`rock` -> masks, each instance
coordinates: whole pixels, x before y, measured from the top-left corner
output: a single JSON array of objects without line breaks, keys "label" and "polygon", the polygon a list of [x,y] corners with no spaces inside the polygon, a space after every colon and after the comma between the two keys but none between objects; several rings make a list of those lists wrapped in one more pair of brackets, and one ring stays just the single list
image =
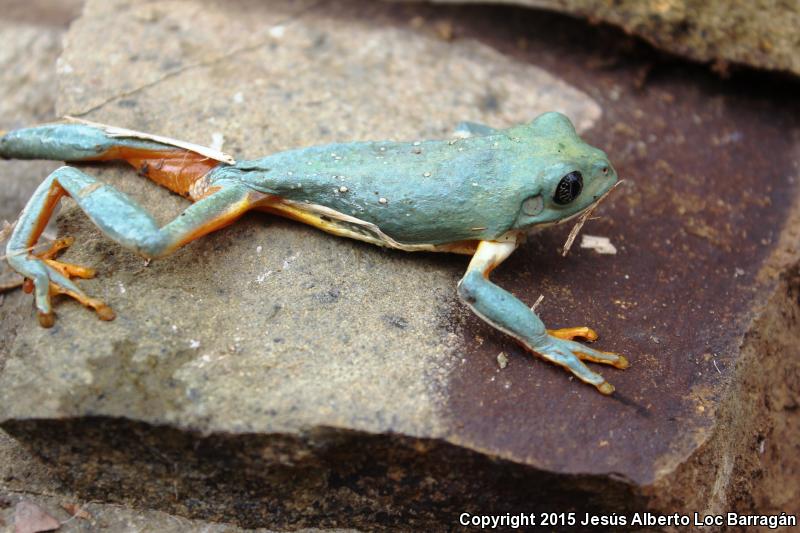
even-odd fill
[{"label": "rock", "polygon": [[[0,41],[5,44],[0,49],[0,85],[3,89],[3,96],[0,100],[0,130],[7,130],[33,123],[53,119],[56,92],[55,62],[61,50],[60,40],[63,30],[58,28],[23,25],[5,21],[0,23]],[[35,162],[11,163],[0,160],[0,172],[4,183],[0,190],[0,220],[13,220],[22,208],[43,174],[49,173],[58,164]]]},{"label": "rock", "polygon": [[[24,125],[53,119],[56,92],[55,62],[61,50],[60,40],[64,30],[58,27],[28,25],[6,20],[0,22],[0,41],[3,45],[0,49],[0,86],[3,96],[0,100],[0,130],[7,130]],[[0,174],[3,184],[0,188],[0,226],[6,221],[13,221],[43,176],[48,174],[59,165],[54,162],[9,162],[0,160]],[[17,277],[3,262],[0,268],[0,286],[16,281]]]},{"label": "rock", "polygon": [[[57,93],[55,69],[56,60],[61,51],[61,40],[69,18],[77,15],[77,4],[71,0],[62,2],[55,6],[33,1],[19,2],[2,2],[3,18],[0,24],[0,87],[0,131],[53,119]],[[0,430],[0,499],[6,489],[22,495],[25,491],[37,493],[54,492],[59,487],[47,469],[7,435]],[[0,161],[0,223],[14,220],[42,178],[60,165],[56,162],[21,161]],[[10,338],[8,334],[23,322],[21,314],[28,315],[30,308],[30,299],[20,291],[0,294],[0,311],[3,333],[0,337],[0,370],[8,356]],[[19,281],[3,260],[0,264],[0,285]],[[5,518],[7,524],[13,524],[13,506],[9,506]],[[5,244],[0,238],[0,250],[5,250]]]},{"label": "rock", "polygon": [[[15,522],[15,511],[22,505],[26,509],[49,513],[59,519],[54,528],[37,530],[44,531],[55,530],[59,533],[82,533],[88,531],[128,532],[135,531],[156,531],[160,533],[195,533],[199,531],[206,533],[270,533],[274,531],[262,528],[245,530],[229,525],[191,520],[157,511],[141,511],[129,509],[116,505],[88,502],[80,504],[71,503],[70,499],[64,497],[44,496],[26,496],[24,500],[17,494],[11,494],[5,497],[0,493],[0,528],[5,523],[9,525]],[[356,533],[356,530],[307,528],[297,531],[301,533]],[[17,529],[15,531],[38,531],[35,529]],[[53,526],[53,522],[43,524]]]},{"label": "rock", "polygon": [[[791,72],[796,75],[800,74],[800,36],[797,30],[800,25],[800,3],[775,0],[760,2],[732,2],[725,0],[698,1],[692,0],[669,0],[650,2],[635,0],[621,0],[610,2],[603,0],[500,0],[504,4],[514,4],[562,12],[619,26],[627,32],[641,37],[658,48],[699,61],[715,63],[716,69],[726,72],[728,63],[737,63],[763,69]],[[486,3],[481,0],[432,0],[441,3]]]},{"label": "rock", "polygon": [[15,505],[14,518],[15,533],[38,533],[58,529],[60,525],[59,521],[50,515],[39,506],[28,500],[22,500]]},{"label": "rock", "polygon": [[[224,139],[224,149],[247,158],[293,146],[351,139],[444,136],[458,120],[470,119],[500,126],[529,118],[548,108],[563,108],[586,129],[587,139],[608,151],[627,185],[599,209],[587,232],[611,239],[618,254],[603,256],[576,247],[565,260],[557,252],[569,228],[548,230],[530,241],[493,275],[498,282],[531,304],[544,294],[539,310],[551,328],[590,324],[603,335],[597,346],[626,353],[634,365],[624,372],[602,369],[619,391],[610,399],[568,379],[562,369],[532,359],[506,337],[483,325],[456,301],[454,288],[467,263],[463,257],[391,252],[332,237],[300,225],[256,213],[149,266],[100,235],[81,213],[68,206],[58,220],[59,232],[77,237],[65,259],[99,268],[99,277],[81,284],[116,308],[118,319],[104,324],[72,302],[59,303],[56,327],[43,331],[30,311],[1,320],[8,356],[0,380],[1,426],[38,454],[77,495],[251,527],[441,528],[452,526],[459,513],[601,512],[790,509],[798,482],[786,474],[799,466],[790,450],[799,430],[785,415],[797,401],[797,359],[780,355],[795,342],[798,285],[789,268],[799,258],[791,223],[799,216],[794,176],[800,114],[788,99],[777,103],[752,88],[722,87],[697,70],[678,70],[642,91],[634,86],[640,64],[599,73],[583,67],[593,56],[534,43],[523,58],[502,55],[515,35],[485,28],[483,10],[453,21],[458,40],[441,41],[407,23],[428,8],[365,3],[157,2],[90,1],[69,34],[60,66],[58,111],[207,144]],[[132,195],[165,222],[187,204],[119,166],[85,169]],[[557,65],[569,84],[531,64]],[[546,41],[562,28],[532,27]],[[506,352],[510,364],[500,371],[496,357]]]}]

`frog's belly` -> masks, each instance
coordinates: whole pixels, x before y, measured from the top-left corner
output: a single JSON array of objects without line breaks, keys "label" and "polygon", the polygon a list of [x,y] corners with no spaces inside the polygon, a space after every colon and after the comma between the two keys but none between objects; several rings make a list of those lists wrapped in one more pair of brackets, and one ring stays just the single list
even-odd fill
[{"label": "frog's belly", "polygon": [[418,243],[404,243],[397,241],[382,231],[379,227],[374,224],[340,212],[325,206],[302,202],[298,202],[277,196],[272,196],[258,209],[305,223],[332,234],[339,236],[362,241],[375,245],[407,251],[424,251],[460,253],[470,255],[474,253],[477,248],[478,240],[471,240],[440,244]]}]

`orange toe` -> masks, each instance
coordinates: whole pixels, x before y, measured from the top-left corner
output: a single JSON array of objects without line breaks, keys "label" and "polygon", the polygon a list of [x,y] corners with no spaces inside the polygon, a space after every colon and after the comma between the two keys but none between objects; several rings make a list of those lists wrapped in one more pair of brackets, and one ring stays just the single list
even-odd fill
[{"label": "orange toe", "polygon": [[575,338],[582,338],[588,341],[594,341],[598,338],[598,334],[591,328],[584,326],[582,327],[578,327],[564,328],[552,330],[547,330],[549,335],[565,340],[572,340]]}]

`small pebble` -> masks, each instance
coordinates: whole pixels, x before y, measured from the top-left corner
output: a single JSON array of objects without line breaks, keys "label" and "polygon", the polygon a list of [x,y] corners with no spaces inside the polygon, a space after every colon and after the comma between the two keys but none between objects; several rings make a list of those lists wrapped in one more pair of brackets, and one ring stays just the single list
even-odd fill
[{"label": "small pebble", "polygon": [[503,352],[500,352],[497,356],[497,363],[500,369],[504,369],[507,367],[508,363],[508,359],[507,355]]}]

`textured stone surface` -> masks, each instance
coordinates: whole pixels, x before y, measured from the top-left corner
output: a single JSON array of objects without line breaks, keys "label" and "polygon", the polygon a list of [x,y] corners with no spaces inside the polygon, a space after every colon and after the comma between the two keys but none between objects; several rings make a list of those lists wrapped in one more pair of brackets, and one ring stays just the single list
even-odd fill
[{"label": "textured stone surface", "polygon": [[[788,266],[797,261],[795,191],[798,123],[791,87],[777,98],[769,78],[722,84],[697,69],[676,66],[643,83],[641,62],[625,60],[608,69],[602,43],[625,41],[623,36],[566,19],[504,8],[440,8],[352,3],[315,6],[176,2],[137,4],[95,2],[72,31],[61,69],[60,111],[206,143],[218,132],[231,152],[250,156],[294,145],[345,139],[442,135],[463,117],[500,125],[538,113],[538,106],[578,105],[569,114],[587,118],[587,139],[609,151],[626,184],[584,231],[609,237],[619,250],[615,257],[577,249],[565,260],[555,255],[566,230],[557,228],[533,239],[494,274],[498,282],[531,303],[544,293],[540,312],[552,327],[589,323],[603,334],[600,347],[626,352],[634,364],[626,373],[604,369],[619,391],[611,400],[568,380],[562,370],[529,358],[508,339],[484,326],[455,302],[453,288],[465,265],[465,258],[388,252],[330,237],[289,222],[256,215],[149,266],[103,239],[75,209],[65,209],[58,227],[79,239],[66,258],[100,267],[101,276],[84,285],[116,306],[118,321],[105,325],[69,301],[60,305],[56,329],[37,329],[29,305],[1,308],[8,360],[0,380],[5,427],[43,457],[84,498],[100,497],[246,525],[299,526],[430,527],[453,523],[459,511],[529,512],[539,510],[796,510],[797,425],[789,415],[797,404],[796,285]],[[166,221],[185,204],[122,168],[87,170],[129,192]],[[459,38],[451,43],[436,40],[440,22]],[[584,94],[532,67],[535,63],[567,80]],[[496,367],[500,351],[509,355],[507,369]]]},{"label": "textured stone surface", "polygon": [[[64,2],[55,10],[45,8],[38,3],[25,2],[24,10],[20,2],[2,1],[0,5],[4,17],[0,25],[0,87],[0,131],[23,125],[53,119],[56,94],[55,62],[61,50],[61,39],[70,16],[77,16],[78,7],[76,2]],[[42,492],[52,491],[58,484],[49,472],[6,434],[0,430],[0,496],[7,490]],[[0,220],[14,220],[41,178],[59,165],[54,162],[14,162],[0,161]],[[20,308],[26,311],[31,303],[19,291],[0,295],[0,306],[4,332],[0,341],[0,367],[7,356],[7,334],[17,326],[16,317]],[[0,264],[0,285],[19,280],[4,261]]]},{"label": "textured stone surface", "polygon": [[[0,21],[0,42],[5,43],[0,49],[0,85],[3,89],[0,105],[0,130],[6,130],[26,124],[52,119],[56,90],[55,62],[61,50],[62,29],[21,24],[10,21]],[[0,189],[0,220],[13,220],[22,208],[24,199],[28,198],[38,183],[38,177],[55,167],[57,163],[26,162],[19,164],[0,161],[0,173],[3,177],[3,185]]]},{"label": "textured stone surface", "polygon": [[[37,496],[13,494],[4,495],[0,492],[0,531],[11,533],[14,529],[15,519],[15,506],[20,502],[30,502],[60,522],[59,533],[92,533],[105,531],[119,533],[150,532],[167,533],[269,533],[273,530],[261,528],[244,530],[228,524],[222,524],[191,520],[157,511],[138,511],[115,505],[95,502],[81,503],[73,498],[65,496]],[[325,533],[355,533],[355,530],[333,529],[325,529]],[[315,533],[323,531],[315,528],[296,530],[300,533]]]},{"label": "textured stone surface", "polygon": [[[627,32],[642,37],[658,48],[696,60],[715,63],[715,68],[725,73],[727,63],[739,63],[759,68],[791,72],[796,75],[800,72],[800,4],[793,1],[771,0],[748,1],[742,0],[659,0],[655,1],[621,0],[610,2],[606,0],[499,0],[498,3],[515,4],[558,11],[620,26]],[[432,0],[444,3],[487,3],[483,0]]]}]

